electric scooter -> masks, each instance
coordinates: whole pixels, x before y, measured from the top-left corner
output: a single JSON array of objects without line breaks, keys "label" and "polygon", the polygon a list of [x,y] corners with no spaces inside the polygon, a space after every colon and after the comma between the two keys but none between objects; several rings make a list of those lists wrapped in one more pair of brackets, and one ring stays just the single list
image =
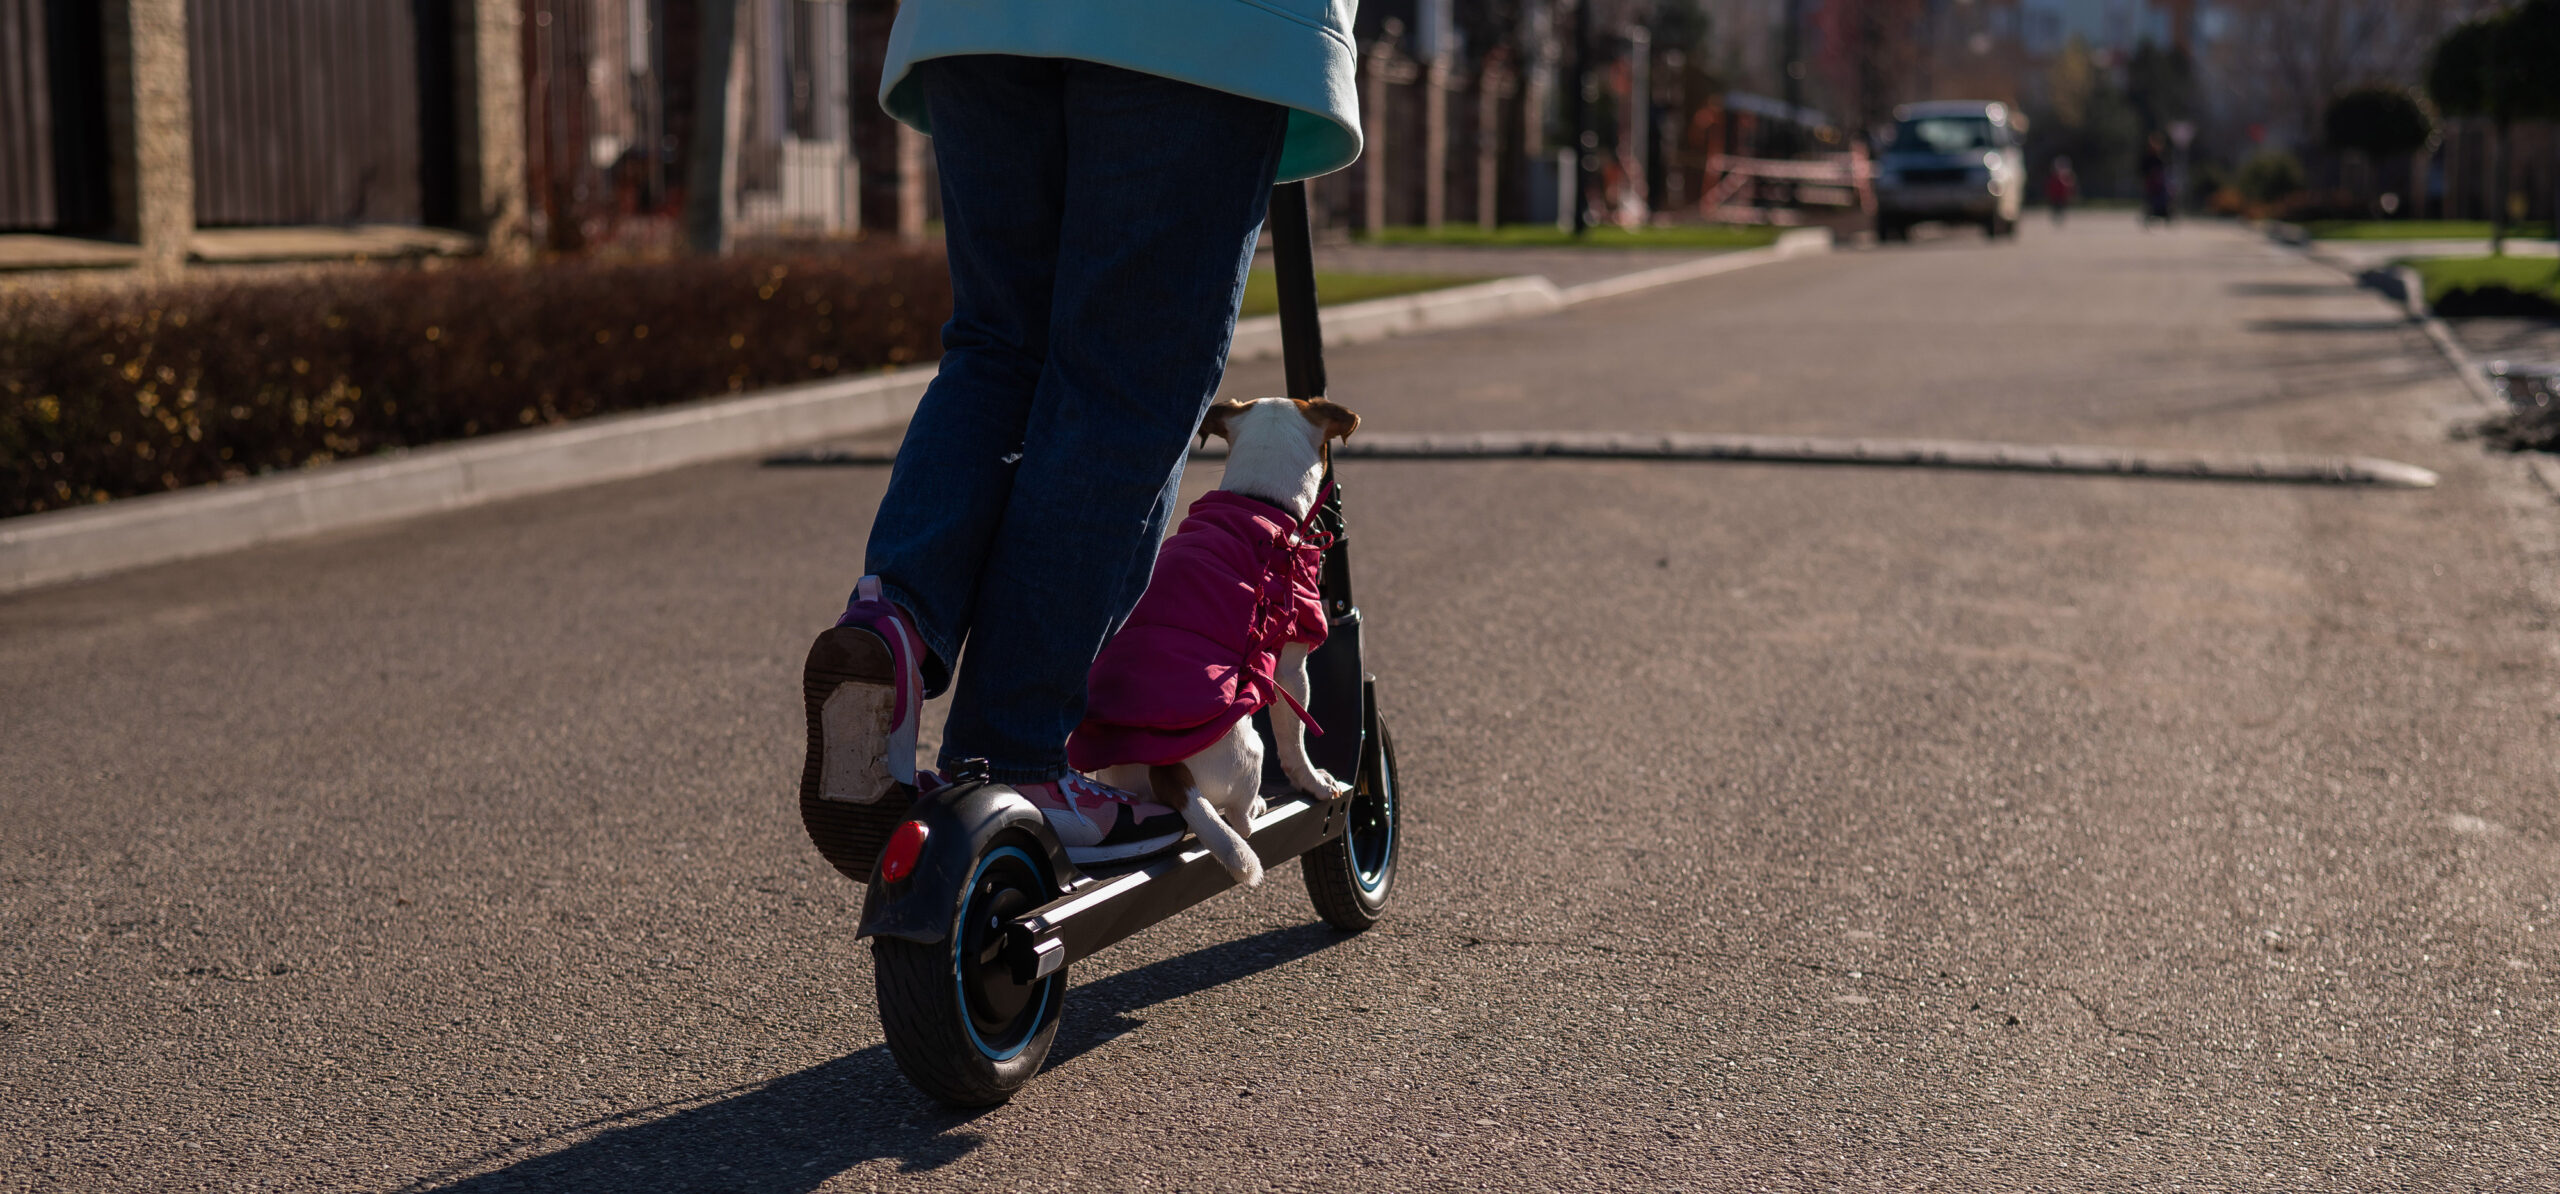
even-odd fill
[{"label": "electric scooter", "polygon": [[[886,800],[908,802],[901,813],[803,795],[803,823],[822,854],[845,875],[868,885],[857,936],[872,941],[878,1007],[888,1047],[902,1072],[922,1091],[952,1105],[1001,1104],[1038,1072],[1058,1031],[1071,965],[1236,885],[1228,870],[1190,838],[1171,852],[1127,864],[1081,867],[1071,862],[1041,813],[1011,787],[968,768],[922,796],[901,787]],[[1279,771],[1266,712],[1254,720],[1265,739],[1264,812],[1248,837],[1267,868],[1296,857],[1316,914],[1340,930],[1359,931],[1378,921],[1391,898],[1402,841],[1395,754],[1361,650],[1362,615],[1352,596],[1341,487],[1336,483],[1316,522],[1332,538],[1321,568],[1320,592],[1329,620],[1328,638],[1308,657],[1309,713],[1329,731],[1308,741],[1310,759],[1331,775],[1352,777],[1349,795],[1320,801],[1296,791]],[[1318,398],[1325,394],[1305,183],[1275,187],[1271,215],[1288,396]]]}]

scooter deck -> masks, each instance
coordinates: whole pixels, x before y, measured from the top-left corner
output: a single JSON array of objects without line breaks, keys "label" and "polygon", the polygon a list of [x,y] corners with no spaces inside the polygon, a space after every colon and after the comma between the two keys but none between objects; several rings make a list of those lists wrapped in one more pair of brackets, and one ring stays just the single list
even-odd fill
[{"label": "scooter deck", "polygon": [[[1088,868],[1066,894],[1016,919],[1007,928],[1005,953],[1017,981],[1028,983],[1097,952],[1238,884],[1234,876],[1193,838],[1185,844],[1174,852],[1114,868]],[[1268,870],[1341,835],[1350,801],[1347,797],[1319,802],[1291,789],[1279,794],[1266,791],[1267,811],[1252,824],[1249,842]]]}]

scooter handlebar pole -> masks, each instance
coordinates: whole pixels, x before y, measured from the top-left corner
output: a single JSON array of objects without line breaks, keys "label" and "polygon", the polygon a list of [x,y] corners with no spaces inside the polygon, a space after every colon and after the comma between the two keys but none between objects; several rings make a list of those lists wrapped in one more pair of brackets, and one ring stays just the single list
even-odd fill
[{"label": "scooter handlebar pole", "polygon": [[1307,183],[1300,181],[1275,186],[1269,210],[1287,393],[1293,399],[1323,398],[1327,389],[1313,264]]}]

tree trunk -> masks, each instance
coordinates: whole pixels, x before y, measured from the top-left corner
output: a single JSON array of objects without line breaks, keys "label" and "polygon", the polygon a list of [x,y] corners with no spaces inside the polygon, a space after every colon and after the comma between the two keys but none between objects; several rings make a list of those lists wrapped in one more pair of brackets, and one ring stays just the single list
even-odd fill
[{"label": "tree trunk", "polygon": [[2446,194],[2438,209],[2439,219],[2459,219],[2468,197],[2468,185],[2463,172],[2469,165],[2463,154],[2463,140],[2460,122],[2448,120],[2443,148],[2444,160],[2444,175],[2447,185]]},{"label": "tree trunk", "polygon": [[2503,119],[2493,126],[2491,165],[2492,184],[2490,188],[2492,256],[2502,256],[2507,227],[2510,185],[2509,127]]},{"label": "tree trunk", "polygon": [[1363,119],[1367,127],[1363,153],[1365,170],[1363,204],[1364,234],[1375,237],[1384,229],[1387,217],[1386,192],[1388,181],[1387,163],[1389,159],[1386,78],[1391,65],[1392,50],[1384,40],[1372,44],[1364,80]]},{"label": "tree trunk", "polygon": [[1426,121],[1425,142],[1425,224],[1435,233],[1445,224],[1447,204],[1448,144],[1449,121],[1448,102],[1451,67],[1449,55],[1444,51],[1433,57],[1424,74]]},{"label": "tree trunk", "polygon": [[925,178],[927,157],[930,151],[929,138],[902,123],[897,127],[898,209],[897,231],[902,244],[921,244],[926,234],[928,207]]},{"label": "tree trunk", "polygon": [[735,0],[710,0],[701,7],[695,119],[690,152],[685,215],[689,244],[694,252],[707,255],[726,254],[730,245],[737,173],[737,142],[742,117],[743,39],[738,37],[738,6]]},{"label": "tree trunk", "polygon": [[1478,86],[1476,199],[1478,225],[1483,231],[1492,232],[1498,227],[1498,185],[1501,138],[1502,94],[1509,77],[1497,61],[1479,71]]}]

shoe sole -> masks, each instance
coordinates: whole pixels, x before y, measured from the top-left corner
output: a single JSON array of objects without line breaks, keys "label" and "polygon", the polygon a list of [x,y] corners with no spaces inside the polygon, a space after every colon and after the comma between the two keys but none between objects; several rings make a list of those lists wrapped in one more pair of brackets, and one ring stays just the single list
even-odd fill
[{"label": "shoe sole", "polygon": [[886,750],[895,710],[894,666],[889,649],[876,635],[860,627],[836,627],[820,634],[812,645],[804,669],[804,693],[808,730],[808,748],[801,788],[801,811],[805,830],[823,858],[850,879],[866,884],[887,837],[906,817],[916,793],[911,786],[897,782],[888,770]]}]

